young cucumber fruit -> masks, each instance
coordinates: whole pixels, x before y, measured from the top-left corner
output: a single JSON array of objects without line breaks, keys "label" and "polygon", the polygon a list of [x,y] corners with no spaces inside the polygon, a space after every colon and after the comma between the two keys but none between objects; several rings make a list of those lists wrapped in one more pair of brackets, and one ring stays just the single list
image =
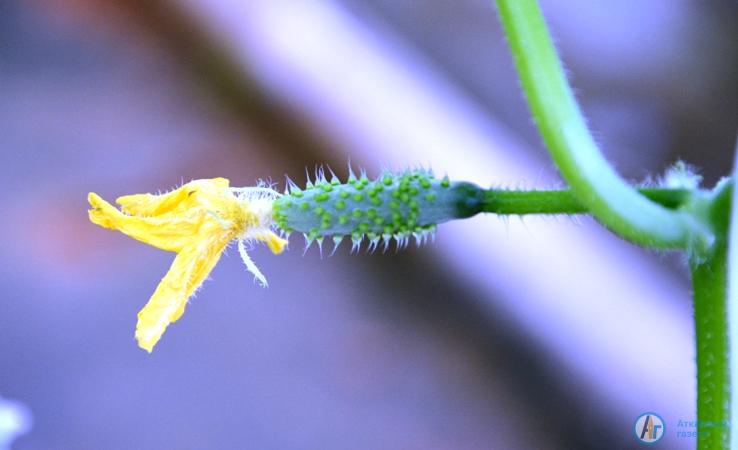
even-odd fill
[{"label": "young cucumber fruit", "polygon": [[350,236],[356,247],[365,236],[375,246],[381,237],[386,243],[395,238],[399,246],[407,244],[411,235],[420,241],[433,232],[437,224],[453,219],[469,217],[481,211],[484,190],[473,184],[466,182],[451,182],[447,178],[437,179],[430,172],[422,170],[411,170],[396,174],[384,172],[374,180],[370,180],[363,174],[357,178],[352,173],[346,183],[342,183],[335,177],[328,181],[320,172],[315,183],[309,183],[303,190],[291,183],[286,193],[273,202],[273,218],[277,227],[287,233],[300,232],[304,234],[308,243],[330,236],[338,243],[346,236]]}]

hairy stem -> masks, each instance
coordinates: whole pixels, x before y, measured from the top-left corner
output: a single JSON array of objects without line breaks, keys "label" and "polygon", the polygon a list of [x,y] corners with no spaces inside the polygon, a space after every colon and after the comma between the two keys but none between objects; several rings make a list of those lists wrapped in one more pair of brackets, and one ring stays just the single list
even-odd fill
[{"label": "hairy stem", "polygon": [[697,391],[698,449],[702,450],[713,449],[728,449],[730,406],[728,351],[728,340],[726,300],[726,247],[718,243],[718,248],[705,262],[692,266],[692,276],[694,288],[694,309],[695,331],[697,339]]},{"label": "hairy stem", "polygon": [[736,307],[728,303],[728,241],[727,237],[732,189],[732,183],[722,182],[715,190],[714,197],[709,200],[708,216],[717,236],[717,240],[711,252],[703,256],[693,256],[690,264],[692,273],[697,363],[697,408],[698,430],[697,446],[698,450],[735,448],[729,446],[730,433],[731,405],[730,335],[728,315],[730,309]]},{"label": "hairy stem", "polygon": [[603,157],[593,139],[567,81],[541,12],[536,0],[495,0],[514,57],[519,76],[533,116],[552,157],[576,197],[597,219],[614,232],[625,238],[642,245],[661,248],[687,248],[694,244],[701,248],[709,247],[713,240],[709,230],[687,212],[670,210],[641,195],[615,172]]}]

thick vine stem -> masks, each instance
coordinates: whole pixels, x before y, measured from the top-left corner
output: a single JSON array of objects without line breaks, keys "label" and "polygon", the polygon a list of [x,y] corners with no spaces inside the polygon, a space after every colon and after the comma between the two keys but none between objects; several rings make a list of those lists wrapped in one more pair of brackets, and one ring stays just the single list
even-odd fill
[{"label": "thick vine stem", "polygon": [[693,286],[697,365],[697,446],[698,450],[737,448],[730,445],[731,405],[735,403],[731,397],[731,350],[729,322],[729,311],[737,306],[729,304],[728,289],[728,237],[729,217],[731,209],[732,183],[726,179],[719,184],[710,197],[706,199],[706,215],[715,230],[716,241],[711,251],[703,255],[693,255],[690,262]]},{"label": "thick vine stem", "polygon": [[692,266],[692,275],[694,290],[694,305],[695,331],[697,338],[697,413],[698,449],[702,450],[713,449],[718,450],[727,449],[730,432],[730,381],[726,297],[726,248],[724,243],[720,241],[707,260]]},{"label": "thick vine stem", "polygon": [[540,9],[536,0],[495,0],[514,57],[519,76],[533,116],[551,155],[562,175],[580,202],[602,223],[618,235],[644,246],[660,248],[696,248],[699,252],[710,247],[714,240],[709,228],[687,211],[669,210],[641,195],[618,175],[606,161],[595,143],[569,86]]},{"label": "thick vine stem", "polygon": [[[729,386],[738,386],[738,356],[736,356],[738,347],[738,196],[733,195],[733,186],[731,186],[731,196],[728,223],[727,237],[728,241],[727,270],[727,297],[726,295],[728,330],[728,351],[729,365],[728,370],[730,374]],[[738,402],[732,400],[730,407],[731,426],[738,419]],[[738,142],[735,151],[732,184],[738,179]],[[738,448],[738,431],[730,434],[730,448]]]}]

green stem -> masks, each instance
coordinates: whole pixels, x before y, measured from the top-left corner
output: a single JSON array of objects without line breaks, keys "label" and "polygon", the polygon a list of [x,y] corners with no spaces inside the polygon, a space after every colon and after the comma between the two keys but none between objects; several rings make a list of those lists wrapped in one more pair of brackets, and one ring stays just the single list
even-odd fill
[{"label": "green stem", "polygon": [[[481,212],[501,214],[578,214],[590,212],[588,207],[579,200],[572,190],[522,191],[516,191],[491,189],[485,191]],[[642,188],[637,192],[668,209],[676,209],[686,204],[691,196],[691,191],[686,189]]]},{"label": "green stem", "polygon": [[694,289],[694,315],[697,346],[697,393],[698,449],[727,449],[728,445],[730,412],[728,349],[727,311],[725,299],[726,291],[726,250],[724,245],[720,245],[712,255],[703,263],[692,266],[692,277]]},{"label": "green stem", "polygon": [[501,19],[532,114],[553,159],[575,195],[600,222],[619,235],[641,245],[662,248],[687,248],[696,243],[701,248],[709,247],[713,240],[707,228],[686,212],[670,210],[642,196],[616,173],[602,156],[590,133],[567,81],[541,12],[536,0],[496,0]]},{"label": "green stem", "polygon": [[[725,388],[730,390],[730,386],[738,386],[738,349],[738,313],[738,268],[738,196],[733,195],[732,185],[738,177],[738,142],[734,154],[734,162],[731,189],[731,197],[729,209],[726,213],[728,226],[726,234],[728,242],[727,271],[727,295],[726,300],[728,311],[728,352],[730,378],[729,385]],[[734,424],[738,421],[738,402],[732,401],[730,405],[731,428],[735,430]],[[730,434],[730,448],[738,448],[738,431]]]},{"label": "green stem", "polygon": [[701,257],[694,255],[690,262],[693,286],[697,365],[697,408],[698,430],[697,446],[698,450],[729,449],[731,408],[730,356],[728,308],[727,269],[727,237],[732,187],[731,183],[723,182],[717,187],[713,198],[709,199],[707,214],[715,230],[717,238],[712,251]]}]

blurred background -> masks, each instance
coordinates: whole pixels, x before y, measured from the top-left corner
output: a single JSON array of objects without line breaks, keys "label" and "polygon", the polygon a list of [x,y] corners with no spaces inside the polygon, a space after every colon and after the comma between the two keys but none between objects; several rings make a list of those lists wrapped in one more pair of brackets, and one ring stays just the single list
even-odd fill
[{"label": "blurred background", "polygon": [[[694,352],[688,274],[679,255],[649,252],[618,240],[589,219],[480,217],[440,226],[434,244],[397,253],[348,255],[348,245],[328,259],[293,235],[288,252],[276,257],[260,246],[251,254],[270,282],[268,290],[257,287],[233,250],[222,259],[181,320],[169,328],[151,356],[137,347],[133,335],[137,316],[174,256],[90,224],[87,219],[86,193],[93,190],[109,200],[124,194],[166,190],[191,179],[225,176],[236,186],[250,186],[260,179],[305,181],[304,171],[326,163],[344,177],[348,160],[370,172],[420,165],[485,186],[550,188],[562,186],[528,115],[491,1],[225,0],[120,1],[82,0],[5,0],[0,3],[0,166],[3,219],[0,223],[0,396],[24,404],[33,415],[33,428],[14,443],[15,449],[309,449],[520,449],[639,448],[632,434],[635,417],[647,411],[660,414],[668,430],[661,448],[694,448],[695,440],[677,437],[678,420],[695,420]],[[636,0],[596,2],[544,0],[542,4],[585,113],[604,152],[622,174],[634,182],[653,180],[678,158],[698,167],[709,187],[730,170],[738,115],[738,4],[732,1]]]}]

